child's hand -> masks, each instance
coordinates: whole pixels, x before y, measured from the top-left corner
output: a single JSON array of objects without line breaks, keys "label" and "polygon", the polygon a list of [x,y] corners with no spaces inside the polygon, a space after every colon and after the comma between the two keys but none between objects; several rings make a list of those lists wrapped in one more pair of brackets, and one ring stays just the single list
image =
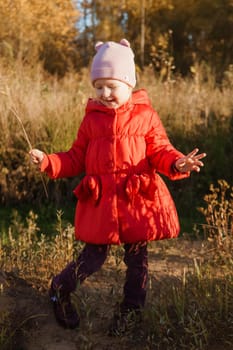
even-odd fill
[{"label": "child's hand", "polygon": [[32,151],[31,149],[29,153],[31,161],[31,162],[39,166],[42,162],[44,157],[44,153],[41,151],[37,149],[32,149]]},{"label": "child's hand", "polygon": [[193,171],[200,172],[200,167],[202,167],[205,165],[199,160],[206,156],[206,153],[197,154],[199,150],[200,149],[196,148],[186,156],[179,159],[175,162],[175,168],[180,172],[188,172]]}]

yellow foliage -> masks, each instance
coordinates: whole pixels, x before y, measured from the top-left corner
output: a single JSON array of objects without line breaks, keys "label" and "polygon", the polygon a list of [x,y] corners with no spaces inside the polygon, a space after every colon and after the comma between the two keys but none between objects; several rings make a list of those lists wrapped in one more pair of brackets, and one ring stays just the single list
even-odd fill
[{"label": "yellow foliage", "polygon": [[127,8],[131,10],[134,15],[140,14],[143,6],[149,15],[150,11],[157,10],[161,10],[159,9],[165,8],[169,9],[172,8],[172,1],[170,0],[140,0],[142,1],[134,0],[129,0],[131,1],[127,1]]},{"label": "yellow foliage", "polygon": [[23,60],[30,61],[38,59],[41,54],[43,58],[47,56],[44,52],[47,41],[51,42],[53,49],[60,51],[66,51],[71,42],[75,39],[77,32],[75,26],[78,17],[78,13],[74,3],[70,0],[0,0],[0,52],[6,56],[7,52],[9,53],[9,47],[14,51],[14,57],[22,58]]}]

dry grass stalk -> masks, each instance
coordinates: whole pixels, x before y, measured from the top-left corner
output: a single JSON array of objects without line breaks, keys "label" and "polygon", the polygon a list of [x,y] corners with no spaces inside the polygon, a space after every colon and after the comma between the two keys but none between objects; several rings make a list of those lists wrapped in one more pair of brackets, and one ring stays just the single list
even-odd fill
[{"label": "dry grass stalk", "polygon": [[[10,110],[15,117],[19,123],[22,129],[24,136],[29,148],[29,150],[33,150],[31,149],[33,148],[28,135],[26,131],[21,117],[20,116],[18,111],[14,103],[11,95],[10,90],[8,86],[6,86],[6,92],[4,91],[0,91],[0,93],[7,96],[9,100],[10,104]],[[48,198],[48,191],[43,177],[41,173],[40,175],[41,179],[46,197]]]}]

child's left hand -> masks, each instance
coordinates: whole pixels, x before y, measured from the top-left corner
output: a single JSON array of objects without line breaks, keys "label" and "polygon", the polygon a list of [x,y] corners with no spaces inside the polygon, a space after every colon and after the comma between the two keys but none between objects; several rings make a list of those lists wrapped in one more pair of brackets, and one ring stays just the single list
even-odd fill
[{"label": "child's left hand", "polygon": [[186,156],[179,159],[175,162],[175,168],[180,172],[188,172],[193,171],[200,172],[200,167],[203,167],[204,165],[202,161],[199,160],[205,157],[206,157],[206,153],[196,154],[200,151],[198,150],[200,149],[196,148]]}]

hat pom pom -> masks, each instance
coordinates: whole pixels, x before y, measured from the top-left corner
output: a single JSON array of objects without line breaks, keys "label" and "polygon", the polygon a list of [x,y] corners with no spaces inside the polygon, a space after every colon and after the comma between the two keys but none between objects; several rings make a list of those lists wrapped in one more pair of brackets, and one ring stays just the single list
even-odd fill
[{"label": "hat pom pom", "polygon": [[95,45],[95,49],[98,53],[98,51],[103,44],[103,42],[102,41],[98,41]]},{"label": "hat pom pom", "polygon": [[120,44],[127,47],[130,47],[130,44],[128,40],[124,38],[120,40]]}]

